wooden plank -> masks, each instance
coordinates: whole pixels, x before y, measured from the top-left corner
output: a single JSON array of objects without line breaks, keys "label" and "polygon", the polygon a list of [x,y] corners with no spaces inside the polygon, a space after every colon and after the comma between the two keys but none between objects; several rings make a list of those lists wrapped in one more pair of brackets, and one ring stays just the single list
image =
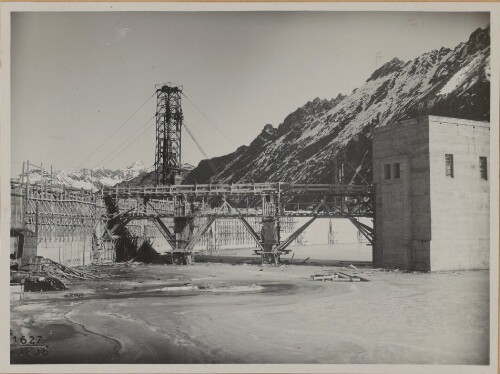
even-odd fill
[{"label": "wooden plank", "polygon": [[340,270],[338,273],[345,276],[353,278],[353,277],[358,278],[362,281],[367,282],[371,280],[358,276],[360,275],[355,274],[357,275],[355,275],[349,274],[344,272],[340,272]]}]

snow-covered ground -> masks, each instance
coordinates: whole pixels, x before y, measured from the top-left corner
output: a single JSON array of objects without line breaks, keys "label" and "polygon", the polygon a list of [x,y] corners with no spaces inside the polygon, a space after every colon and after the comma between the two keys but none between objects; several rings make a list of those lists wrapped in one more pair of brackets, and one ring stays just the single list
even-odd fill
[{"label": "snow-covered ground", "polygon": [[[311,279],[311,275],[334,270],[356,272],[350,269],[301,265],[275,267],[244,264],[196,263],[190,266],[179,267],[159,265],[117,265],[106,267],[105,272],[115,276],[96,282],[70,282],[71,290],[27,295],[32,299],[13,303],[11,307],[11,330],[14,335],[40,335],[50,347],[50,355],[20,359],[12,350],[14,362],[79,363],[219,363],[388,364],[448,364],[483,365],[489,363],[489,272],[485,271],[421,274],[379,271],[366,268],[357,271],[370,282],[318,282]],[[83,294],[82,298],[67,299],[64,295],[70,292]]]}]

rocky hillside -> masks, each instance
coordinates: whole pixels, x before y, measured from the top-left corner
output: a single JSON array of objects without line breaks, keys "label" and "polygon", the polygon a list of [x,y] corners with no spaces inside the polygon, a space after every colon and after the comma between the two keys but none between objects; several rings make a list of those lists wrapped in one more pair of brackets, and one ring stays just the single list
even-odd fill
[{"label": "rocky hillside", "polygon": [[453,49],[443,48],[426,53],[411,61],[391,60],[374,72],[363,85],[348,95],[340,94],[332,100],[314,99],[287,116],[277,128],[267,124],[260,135],[247,146],[242,146],[233,153],[210,160],[216,167],[216,174],[207,160],[203,160],[185,179],[185,183],[275,181],[330,183],[332,179],[332,155],[344,151],[349,165],[345,169],[347,181],[353,183],[372,180],[371,159],[371,138],[373,128],[392,122],[428,114],[478,120],[489,120],[490,58],[490,26],[471,33],[469,40],[461,43]]}]

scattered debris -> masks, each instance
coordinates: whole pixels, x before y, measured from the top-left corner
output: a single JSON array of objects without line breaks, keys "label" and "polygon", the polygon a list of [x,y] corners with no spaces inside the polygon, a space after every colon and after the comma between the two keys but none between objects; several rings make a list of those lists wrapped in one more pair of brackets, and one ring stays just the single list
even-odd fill
[{"label": "scattered debris", "polygon": [[67,289],[66,285],[59,278],[49,275],[37,275],[26,272],[16,272],[11,272],[11,278],[10,280],[11,284],[18,284],[23,285],[24,292],[56,291]]},{"label": "scattered debris", "polygon": [[312,276],[313,278],[313,280],[331,280],[338,279],[338,275],[336,274],[327,275],[323,275],[319,274],[321,275],[316,275]]},{"label": "scattered debris", "polygon": [[79,298],[84,297],[84,294],[82,293],[67,293],[69,294],[65,294],[64,297],[69,298]]},{"label": "scattered debris", "polygon": [[339,272],[339,274],[352,279],[353,278],[357,278],[362,281],[364,282],[368,282],[369,280],[365,278],[363,278],[356,274],[355,275],[342,272]]},{"label": "scattered debris", "polygon": [[[62,279],[75,280],[97,280],[103,277],[96,272],[102,272],[101,269],[94,267],[84,268],[72,268],[52,260],[39,256],[30,256],[20,259],[17,270],[15,268],[11,269],[11,284],[22,285],[25,292],[33,292],[54,291],[65,290],[68,288]],[[111,277],[107,272],[105,274]]]},{"label": "scattered debris", "polygon": [[307,257],[306,259],[302,261],[302,263],[306,263],[310,258],[311,257]]},{"label": "scattered debris", "polygon": [[357,271],[358,268],[352,264],[351,265],[350,263],[349,268],[354,269],[356,269]]},{"label": "scattered debris", "polygon": [[12,284],[11,282],[10,287],[10,298],[11,302],[14,301],[18,300],[22,300],[24,296],[24,285],[22,284]]},{"label": "scattered debris", "polygon": [[335,272],[331,272],[326,274],[319,274],[311,275],[311,278],[316,281],[341,281],[358,282],[362,281],[364,282],[368,282],[369,280],[365,278],[363,278],[358,275],[350,274],[343,272]]},{"label": "scattered debris", "polygon": [[28,261],[20,266],[20,270],[27,270],[33,273],[44,273],[53,277],[59,278],[88,280],[97,279],[101,279],[100,275],[91,272],[91,270],[85,270],[81,268],[71,268],[55,261],[50,259],[44,258],[40,256],[33,256]]}]

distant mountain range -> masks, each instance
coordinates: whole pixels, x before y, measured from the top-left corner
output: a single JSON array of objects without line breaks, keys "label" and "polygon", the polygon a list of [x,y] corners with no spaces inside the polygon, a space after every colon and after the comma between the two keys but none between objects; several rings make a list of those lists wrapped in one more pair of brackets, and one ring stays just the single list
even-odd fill
[{"label": "distant mountain range", "polygon": [[[72,171],[62,170],[53,170],[52,175],[52,183],[56,185],[63,185],[77,188],[92,189],[99,189],[104,186],[107,187],[116,185],[118,183],[133,179],[138,176],[148,172],[141,161],[136,161],[123,170],[115,170],[102,168],[98,169],[93,169],[83,168]],[[50,171],[44,170],[42,175],[42,169],[31,166],[29,175],[30,183],[50,183],[51,175]],[[21,181],[21,176],[20,174],[12,180]],[[26,182],[27,175],[25,174],[24,178]]]},{"label": "distant mountain range", "polygon": [[412,60],[404,62],[396,58],[388,62],[374,72],[364,84],[348,95],[339,94],[331,100],[316,98],[287,116],[277,128],[267,124],[259,135],[247,146],[241,146],[232,153],[211,159],[211,164],[216,166],[217,174],[210,166],[208,160],[203,160],[185,178],[185,183],[223,183],[277,181],[332,183],[332,157],[339,152],[345,152],[347,163],[345,174],[348,183],[372,182],[372,131],[375,127],[427,114],[460,118],[489,121],[490,111],[490,26],[473,31],[468,40],[459,44],[453,49],[443,48],[426,53]]},{"label": "distant mountain range", "polygon": [[[154,167],[146,168],[143,162],[138,160],[129,165],[124,169],[104,169],[106,168],[93,169],[83,168],[72,171],[62,170],[53,170],[52,177],[52,183],[55,185],[62,185],[76,188],[93,189],[99,189],[103,187],[111,187],[117,185],[133,185],[134,181],[138,181],[147,180],[145,184],[154,184]],[[42,169],[35,167],[30,167],[30,183],[50,183],[51,176],[50,171],[44,170],[42,175]],[[187,171],[194,169],[193,165],[187,163],[182,166]],[[16,181],[21,181],[21,174],[12,179]],[[146,178],[151,178],[150,183]]]},{"label": "distant mountain range", "polygon": [[[52,183],[55,185],[67,186],[76,188],[93,189],[100,189],[103,187],[110,187],[118,185],[135,185],[140,184],[149,185],[154,184],[154,167],[146,168],[143,162],[138,160],[129,165],[124,169],[104,169],[106,168],[93,169],[83,168],[72,171],[62,170],[53,170],[52,175]],[[29,174],[30,178],[30,183],[50,183],[51,177],[50,170],[43,170],[43,175],[41,169],[31,165]],[[188,163],[184,163],[183,168],[186,174],[195,167]],[[18,181],[22,180],[21,174],[11,180]],[[26,182],[27,175],[25,174],[24,178]]]}]

